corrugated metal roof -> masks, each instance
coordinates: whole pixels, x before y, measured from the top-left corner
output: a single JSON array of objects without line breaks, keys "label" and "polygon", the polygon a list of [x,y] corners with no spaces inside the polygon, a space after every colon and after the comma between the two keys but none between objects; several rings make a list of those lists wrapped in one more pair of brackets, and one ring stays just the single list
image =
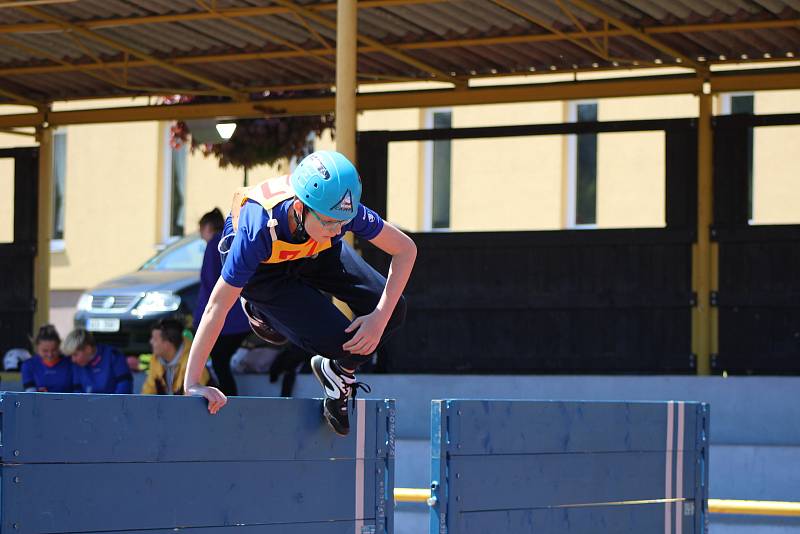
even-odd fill
[{"label": "corrugated metal roof", "polygon": [[[438,79],[430,73],[437,70],[456,77],[460,83],[473,76],[606,68],[653,64],[676,66],[676,54],[702,65],[800,56],[800,0],[455,0],[362,0],[359,4],[359,34],[392,50],[360,44],[358,71],[363,80],[410,79]],[[264,0],[83,0],[69,3],[62,0],[50,4],[0,9],[0,90],[43,101],[177,90],[219,92],[221,84],[246,93],[248,88],[335,83],[335,68],[335,1],[295,0],[294,4]],[[164,59],[182,71],[169,70],[154,63]],[[81,34],[68,25],[78,25],[99,38]],[[622,23],[642,33],[622,30]],[[138,57],[131,49],[151,57]],[[0,102],[13,101],[5,95]]]}]

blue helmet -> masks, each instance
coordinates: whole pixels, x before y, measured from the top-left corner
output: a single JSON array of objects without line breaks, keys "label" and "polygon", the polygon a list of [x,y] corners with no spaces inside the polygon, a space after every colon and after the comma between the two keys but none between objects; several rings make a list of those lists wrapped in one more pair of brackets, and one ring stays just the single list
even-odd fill
[{"label": "blue helmet", "polygon": [[360,201],[362,189],[361,180],[355,167],[345,156],[338,152],[319,150],[309,155],[302,160],[291,174],[290,182],[298,198],[306,205],[315,211],[330,218],[340,220],[351,219],[356,215]]}]

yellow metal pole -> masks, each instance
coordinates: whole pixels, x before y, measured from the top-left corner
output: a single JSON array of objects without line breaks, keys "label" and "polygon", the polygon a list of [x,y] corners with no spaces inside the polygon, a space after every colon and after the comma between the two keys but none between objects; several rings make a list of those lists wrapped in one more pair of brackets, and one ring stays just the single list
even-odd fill
[{"label": "yellow metal pole", "polygon": [[354,162],[356,158],[356,120],[357,32],[357,9],[355,0],[337,0],[337,21],[336,28],[337,32],[336,51],[336,105],[335,109],[336,131],[336,149]]},{"label": "yellow metal pole", "polygon": [[[357,11],[356,0],[337,0],[336,43],[336,89],[335,108],[336,150],[344,155],[355,164],[356,160],[356,123],[357,43]],[[352,319],[355,315],[344,302],[334,298],[333,302],[342,312]],[[352,246],[354,242],[352,234],[347,234],[344,240]]]},{"label": "yellow metal pole", "polygon": [[698,181],[697,240],[692,249],[692,275],[693,289],[697,296],[697,303],[692,312],[692,350],[697,358],[697,375],[709,375],[711,368],[710,362],[712,324],[710,298],[712,271],[712,261],[710,237],[710,227],[712,220],[712,139],[711,119],[712,115],[712,95],[701,92],[699,96],[698,140]]},{"label": "yellow metal pole", "polygon": [[429,489],[419,488],[394,488],[394,497],[396,502],[416,502],[425,503],[431,496],[431,492]]},{"label": "yellow metal pole", "polygon": [[43,324],[49,323],[49,315],[50,301],[49,297],[50,287],[50,246],[52,222],[53,190],[53,154],[52,129],[45,123],[37,128],[37,139],[39,143],[39,159],[37,213],[37,251],[34,263],[34,295],[36,302],[34,317],[34,331]]}]

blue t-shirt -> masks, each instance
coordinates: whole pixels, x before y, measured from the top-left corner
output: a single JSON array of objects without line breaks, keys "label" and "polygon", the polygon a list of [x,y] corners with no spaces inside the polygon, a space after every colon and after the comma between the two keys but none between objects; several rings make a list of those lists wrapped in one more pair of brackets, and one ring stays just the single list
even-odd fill
[{"label": "blue t-shirt", "polygon": [[[236,287],[244,287],[262,262],[270,257],[272,250],[272,240],[267,223],[269,218],[265,209],[255,201],[249,200],[241,209],[239,217],[239,227],[230,246],[222,267],[222,278],[229,284]],[[339,234],[331,239],[332,246],[340,241],[348,230],[361,239],[372,240],[383,230],[384,220],[375,212],[360,203],[355,218],[343,226]],[[292,242],[288,220],[293,198],[283,202],[273,210],[273,216],[278,222],[276,233],[279,241]],[[225,223],[224,235],[229,235],[233,232],[230,214]]]},{"label": "blue t-shirt", "polygon": [[117,349],[103,345],[98,345],[96,357],[85,366],[72,365],[73,375],[74,391],[86,393],[132,393],[132,376],[125,358]]},{"label": "blue t-shirt", "polygon": [[[198,298],[193,319],[195,332],[196,331],[212,291],[220,275],[222,267],[221,257],[218,251],[218,246],[222,233],[216,233],[206,245],[200,276],[200,286],[198,292]],[[250,332],[249,322],[240,305],[235,304],[228,313],[220,335],[227,335]]]},{"label": "blue t-shirt", "polygon": [[70,359],[62,356],[56,364],[51,366],[47,365],[43,359],[37,354],[23,362],[21,370],[23,387],[26,390],[32,389],[42,392],[73,392],[72,371],[72,364]]}]

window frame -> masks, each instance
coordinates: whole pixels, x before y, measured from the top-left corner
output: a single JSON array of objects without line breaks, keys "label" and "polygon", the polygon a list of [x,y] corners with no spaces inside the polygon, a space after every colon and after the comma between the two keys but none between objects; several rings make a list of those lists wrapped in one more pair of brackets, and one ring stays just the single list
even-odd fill
[{"label": "window frame", "polygon": [[[578,163],[578,134],[568,134],[567,139],[567,182],[566,229],[598,229],[596,206],[595,207],[595,223],[589,224],[580,224],[576,223],[577,215]],[[599,120],[599,104],[597,100],[574,100],[568,102],[568,122],[578,122],[578,106],[591,104],[597,107]],[[595,204],[597,204],[597,198],[595,195]]]},{"label": "window frame", "polygon": [[[51,173],[52,181],[52,198],[51,196],[52,207],[49,249],[51,253],[65,252],[66,248],[65,236],[66,234],[66,188],[67,158],[67,149],[68,145],[67,128],[61,128],[53,129],[52,133],[51,144],[53,152],[52,169]],[[56,185],[58,181],[56,168],[58,164],[55,147],[57,136],[64,140],[62,179],[62,199],[61,210],[64,220],[61,238],[54,237],[57,223],[56,219],[57,199]]]},{"label": "window frame", "polygon": [[[424,141],[424,156],[423,197],[423,226],[422,230],[425,232],[450,232],[452,227],[452,209],[448,214],[448,223],[447,227],[433,227],[433,189],[434,143],[437,141]],[[453,107],[438,107],[425,109],[424,129],[434,129],[434,115],[437,113],[446,113],[450,114],[451,124],[452,129]],[[451,145],[450,168],[450,195],[448,201],[452,204],[452,140],[447,140]]]}]

